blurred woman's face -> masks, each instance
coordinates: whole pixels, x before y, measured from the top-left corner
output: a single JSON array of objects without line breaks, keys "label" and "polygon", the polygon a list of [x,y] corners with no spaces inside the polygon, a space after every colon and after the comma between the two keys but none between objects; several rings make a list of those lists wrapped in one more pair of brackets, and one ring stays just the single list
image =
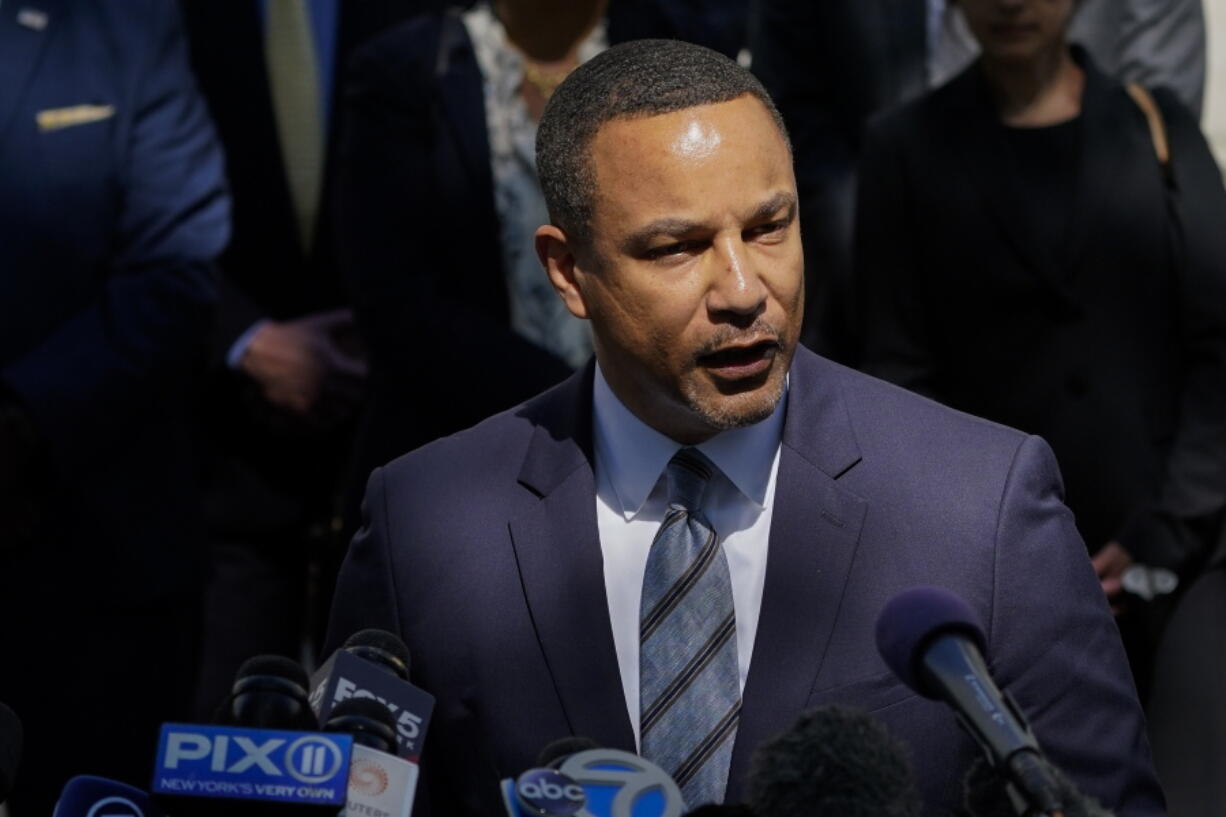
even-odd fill
[{"label": "blurred woman's face", "polygon": [[1025,63],[1036,59],[1056,48],[1063,46],[1066,32],[1075,7],[1075,0],[958,0],[970,29],[986,57],[1000,61]]},{"label": "blurred woman's face", "polygon": [[604,14],[607,0],[496,0],[495,9],[510,38],[533,59],[551,61],[562,59],[570,48],[589,33]]}]

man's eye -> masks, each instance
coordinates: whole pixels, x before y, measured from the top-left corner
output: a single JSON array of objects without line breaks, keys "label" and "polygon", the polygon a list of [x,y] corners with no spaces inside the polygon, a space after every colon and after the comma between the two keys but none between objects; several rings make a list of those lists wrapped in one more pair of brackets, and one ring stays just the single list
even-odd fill
[{"label": "man's eye", "polygon": [[787,221],[776,221],[754,227],[746,232],[753,237],[763,236],[780,232],[785,229],[787,225]]},{"label": "man's eye", "polygon": [[679,255],[691,251],[694,246],[694,242],[677,242],[675,243],[654,248],[648,250],[646,257],[650,260],[659,260],[670,256]]}]

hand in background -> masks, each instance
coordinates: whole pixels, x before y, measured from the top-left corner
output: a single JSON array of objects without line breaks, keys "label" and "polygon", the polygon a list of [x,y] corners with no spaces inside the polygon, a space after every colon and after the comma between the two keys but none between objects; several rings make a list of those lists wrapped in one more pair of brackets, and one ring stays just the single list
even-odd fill
[{"label": "hand in background", "polygon": [[1117,542],[1112,541],[1108,543],[1093,556],[1091,560],[1104,592],[1109,600],[1113,614],[1120,615],[1122,611],[1120,604],[1123,587],[1123,574],[1133,563],[1132,555]]},{"label": "hand in background", "polygon": [[353,325],[351,310],[342,309],[286,321],[268,321],[253,336],[239,363],[240,368],[259,385],[265,398],[273,405],[297,415],[328,425],[346,417],[358,402],[367,370],[366,362],[359,354],[349,351],[343,339],[352,335]]}]

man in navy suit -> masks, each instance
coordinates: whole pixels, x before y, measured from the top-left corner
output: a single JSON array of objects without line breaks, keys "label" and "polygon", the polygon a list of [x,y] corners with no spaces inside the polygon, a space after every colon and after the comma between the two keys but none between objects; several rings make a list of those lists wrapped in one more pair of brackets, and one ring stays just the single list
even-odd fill
[{"label": "man in navy suit", "polygon": [[[715,52],[674,41],[640,41],[611,49],[578,69],[558,89],[541,120],[536,158],[552,221],[536,233],[538,253],[556,290],[574,315],[592,321],[596,362],[545,394],[455,436],[430,444],[374,472],[368,487],[365,522],[342,569],[331,626],[332,644],[361,627],[380,626],[402,634],[413,655],[414,680],[439,698],[423,754],[421,806],[432,814],[490,814],[498,810],[495,780],[527,769],[542,746],[559,736],[580,735],[659,760],[691,795],[691,802],[743,799],[751,752],[807,708],[835,702],[867,709],[910,746],[928,815],[954,813],[961,805],[961,779],[977,750],[943,706],[916,696],[893,677],[874,649],[873,626],[881,606],[897,592],[920,583],[947,586],[968,600],[986,623],[990,669],[1027,712],[1052,760],[1119,815],[1163,814],[1138,704],[1114,625],[1067,509],[1051,452],[1041,440],[953,411],[820,358],[797,346],[803,307],[803,263],[791,152],[778,113],[755,78]],[[680,551],[696,556],[673,571],[670,561]]]},{"label": "man in navy suit", "polygon": [[160,0],[4,0],[0,5],[0,507],[0,642],[5,656],[0,695],[25,721],[25,758],[10,805],[14,814],[49,814],[63,781],[75,773],[94,773],[146,784],[159,720],[187,715],[194,665],[202,557],[189,406],[215,302],[210,265],[229,237],[221,151],[188,69],[174,4]]}]

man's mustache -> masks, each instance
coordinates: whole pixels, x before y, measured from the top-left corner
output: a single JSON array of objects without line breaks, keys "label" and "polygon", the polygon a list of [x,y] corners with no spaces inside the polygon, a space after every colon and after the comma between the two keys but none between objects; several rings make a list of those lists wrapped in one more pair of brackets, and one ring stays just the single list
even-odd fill
[{"label": "man's mustache", "polygon": [[742,328],[725,325],[719,328],[694,354],[695,360],[721,351],[731,346],[745,346],[766,342],[773,343],[778,347],[783,347],[782,334],[778,329],[760,316],[751,326]]}]

